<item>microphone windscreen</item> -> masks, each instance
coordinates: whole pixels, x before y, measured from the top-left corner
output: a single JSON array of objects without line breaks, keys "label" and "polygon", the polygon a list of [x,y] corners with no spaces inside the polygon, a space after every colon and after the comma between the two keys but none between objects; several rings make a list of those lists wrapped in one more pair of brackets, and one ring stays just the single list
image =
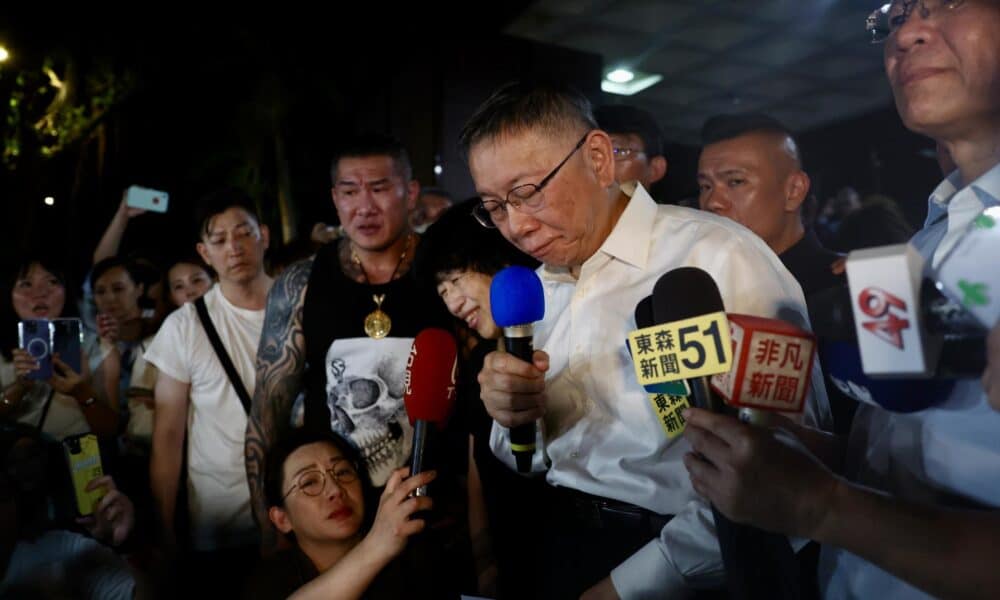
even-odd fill
[{"label": "microphone windscreen", "polygon": [[841,340],[833,341],[820,339],[819,350],[820,361],[827,375],[844,394],[858,401],[876,404],[891,412],[909,413],[923,410],[947,400],[956,382],[956,379],[934,378],[888,378],[884,377],[872,378],[865,374],[862,365],[860,351],[856,341]]},{"label": "microphone windscreen", "polygon": [[717,285],[711,276],[703,270],[695,267],[681,267],[670,271],[661,276],[654,286],[653,297],[653,313],[656,323],[669,323],[707,314],[724,311],[724,305]]},{"label": "microphone windscreen", "polygon": [[654,326],[655,324],[653,309],[653,300],[652,296],[647,296],[637,303],[635,310],[635,319],[637,327],[640,329]]},{"label": "microphone windscreen", "polygon": [[430,328],[421,331],[414,340],[407,364],[404,402],[411,425],[420,420],[441,424],[445,422],[450,414],[455,400],[455,379],[457,364],[457,349],[454,339],[450,333],[442,329]]},{"label": "microphone windscreen", "polygon": [[542,282],[534,271],[526,267],[515,265],[503,269],[494,276],[490,288],[490,300],[492,316],[496,324],[501,328],[529,324],[543,319],[545,306]]}]

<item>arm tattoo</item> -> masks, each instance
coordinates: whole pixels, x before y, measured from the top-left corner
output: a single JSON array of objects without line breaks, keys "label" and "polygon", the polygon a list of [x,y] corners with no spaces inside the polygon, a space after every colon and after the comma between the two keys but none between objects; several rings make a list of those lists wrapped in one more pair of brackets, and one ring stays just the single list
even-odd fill
[{"label": "arm tattoo", "polygon": [[303,311],[305,294],[312,267],[312,258],[289,266],[274,283],[269,293],[263,327],[256,362],[256,385],[246,433],[245,452],[246,467],[254,515],[262,532],[262,546],[266,551],[275,547],[277,535],[267,516],[267,504],[263,492],[266,454],[275,442],[288,431],[292,405],[300,387],[305,365],[305,339],[303,333]]}]

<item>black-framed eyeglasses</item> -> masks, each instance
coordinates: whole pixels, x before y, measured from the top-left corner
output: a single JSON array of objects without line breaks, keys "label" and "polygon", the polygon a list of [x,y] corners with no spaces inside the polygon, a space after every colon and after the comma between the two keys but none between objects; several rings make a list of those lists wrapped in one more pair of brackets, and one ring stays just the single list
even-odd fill
[{"label": "black-framed eyeglasses", "polygon": [[966,0],[894,0],[884,4],[869,15],[866,20],[866,30],[872,43],[879,43],[883,42],[893,35],[909,18],[915,9],[919,8],[919,16],[925,19],[940,9],[951,10],[957,9],[964,4]]},{"label": "black-framed eyeglasses", "polygon": [[327,478],[331,479],[342,486],[355,482],[358,478],[357,470],[349,460],[342,459],[336,461],[328,468],[305,471],[298,476],[294,485],[282,496],[282,500],[286,499],[293,491],[300,490],[306,496],[314,497],[322,494],[326,486]]},{"label": "black-framed eyeglasses", "polygon": [[507,205],[511,205],[520,210],[525,208],[535,212],[542,207],[543,197],[540,193],[559,171],[582,146],[591,132],[587,131],[580,139],[573,148],[555,168],[537,184],[523,184],[515,187],[508,192],[504,201],[486,200],[474,205],[472,214],[482,226],[489,228],[494,228],[500,223],[506,221],[508,212]]}]

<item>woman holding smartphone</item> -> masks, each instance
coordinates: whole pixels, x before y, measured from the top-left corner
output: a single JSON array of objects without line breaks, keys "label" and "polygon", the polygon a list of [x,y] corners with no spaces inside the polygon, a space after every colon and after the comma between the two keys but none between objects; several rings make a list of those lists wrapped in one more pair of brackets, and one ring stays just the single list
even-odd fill
[{"label": "woman holding smartphone", "polygon": [[90,431],[100,436],[112,435],[117,431],[118,419],[116,411],[99,400],[86,367],[86,356],[81,357],[82,373],[78,373],[59,356],[52,356],[52,376],[46,380],[33,379],[30,375],[41,367],[38,361],[18,345],[18,322],[39,319],[50,320],[63,317],[67,302],[66,282],[61,270],[49,261],[41,258],[31,258],[20,263],[7,280],[11,295],[4,294],[5,315],[0,325],[0,390],[0,419],[30,424],[56,439]]},{"label": "woman holding smartphone", "polygon": [[98,393],[104,395],[108,405],[117,408],[127,424],[126,431],[130,440],[146,447],[151,442],[152,428],[152,395],[156,377],[156,368],[145,362],[143,355],[155,332],[148,331],[139,303],[144,291],[144,285],[138,281],[130,262],[113,256],[94,265],[90,275],[90,282],[96,309],[96,336],[89,339],[87,346],[91,353],[91,364],[98,387]]}]

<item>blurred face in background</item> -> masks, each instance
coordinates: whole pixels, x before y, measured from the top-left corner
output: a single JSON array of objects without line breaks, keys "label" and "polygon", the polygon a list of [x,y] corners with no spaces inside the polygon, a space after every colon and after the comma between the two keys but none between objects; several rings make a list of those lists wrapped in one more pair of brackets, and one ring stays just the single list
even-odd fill
[{"label": "blurred face in background", "polygon": [[32,263],[24,274],[16,279],[12,291],[12,304],[19,319],[52,319],[61,316],[65,302],[65,288],[63,283],[53,274],[37,263]]},{"label": "blurred face in background", "polygon": [[462,321],[484,339],[498,339],[502,332],[493,320],[490,305],[490,288],[492,276],[470,270],[457,270],[438,274],[437,292],[446,305],[449,312]]},{"label": "blurred face in background", "polygon": [[171,300],[175,306],[180,306],[187,302],[192,301],[203,295],[211,288],[213,281],[205,269],[199,265],[187,262],[178,262],[169,269],[167,275],[167,282]]},{"label": "blurred face in background", "polygon": [[269,244],[269,231],[266,225],[260,225],[254,217],[241,207],[232,207],[212,217],[197,249],[203,260],[217,272],[220,282],[239,284],[248,283],[264,273],[264,254]]},{"label": "blurred face in background", "polygon": [[638,181],[647,189],[666,174],[667,167],[666,159],[662,156],[650,157],[646,151],[642,138],[638,135],[629,133],[614,133],[609,135],[613,145],[615,156],[615,179],[620,183],[631,181]]},{"label": "blurred face in background", "polygon": [[109,315],[120,322],[124,322],[140,318],[141,314],[139,299],[143,294],[143,285],[135,283],[127,269],[117,265],[103,273],[94,283],[94,299],[98,312]]}]

